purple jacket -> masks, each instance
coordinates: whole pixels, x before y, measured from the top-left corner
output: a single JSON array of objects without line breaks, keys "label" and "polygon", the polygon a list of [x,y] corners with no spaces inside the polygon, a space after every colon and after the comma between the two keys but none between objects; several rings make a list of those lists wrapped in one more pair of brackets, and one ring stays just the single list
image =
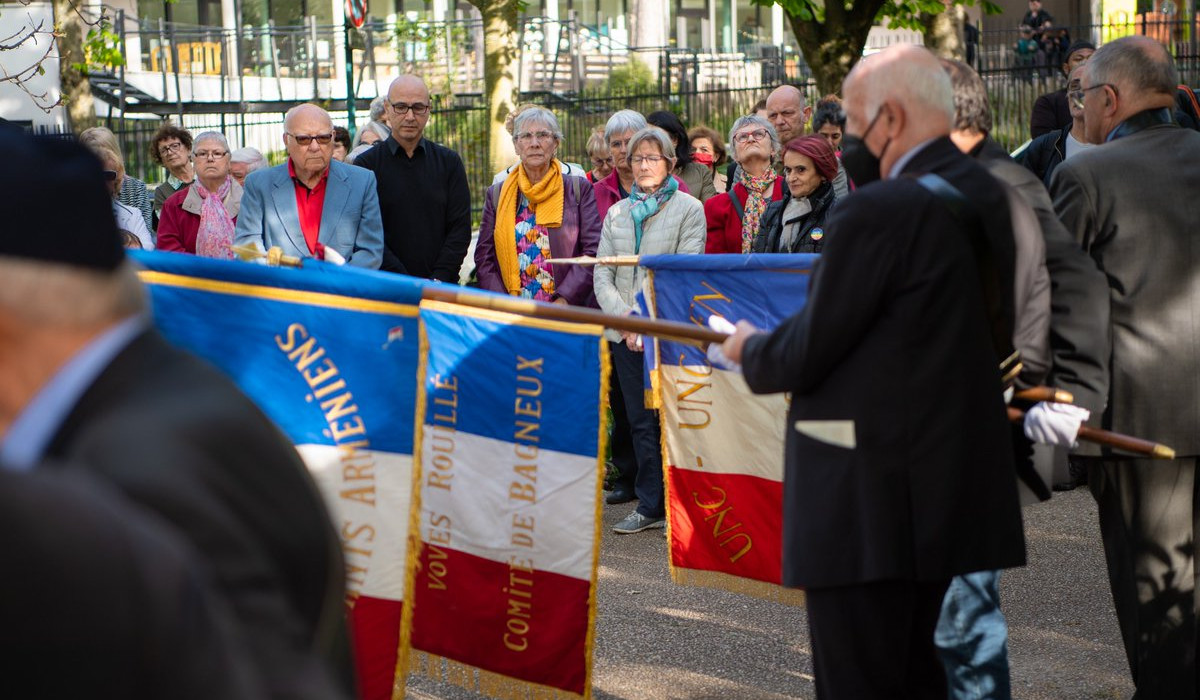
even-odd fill
[{"label": "purple jacket", "polygon": [[[597,206],[592,184],[583,177],[564,175],[564,202],[563,221],[561,227],[548,229],[551,257],[562,258],[596,254],[601,234],[601,220],[597,215]],[[474,256],[480,288],[501,293],[507,293],[496,258],[494,236],[496,205],[503,183],[497,183],[487,189],[479,236]],[[592,267],[580,265],[555,265],[551,264],[557,295],[565,298],[570,305],[598,307],[593,292]]]},{"label": "purple jacket", "polygon": [[[618,174],[615,168],[605,178],[595,183],[595,196],[601,225],[609,208],[614,204],[622,199],[619,187]],[[672,175],[678,185],[679,191],[690,194],[690,190],[681,178]]]}]

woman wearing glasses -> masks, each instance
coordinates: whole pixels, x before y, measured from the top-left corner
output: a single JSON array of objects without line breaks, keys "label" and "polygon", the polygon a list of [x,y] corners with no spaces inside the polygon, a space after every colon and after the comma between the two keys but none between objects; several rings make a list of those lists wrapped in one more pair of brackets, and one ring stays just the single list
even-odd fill
[{"label": "woman wearing glasses", "polygon": [[[645,127],[633,134],[627,143],[627,165],[633,176],[629,197],[614,203],[604,218],[598,256],[627,255],[698,254],[704,250],[705,226],[703,206],[698,200],[682,191],[672,172],[676,164],[675,149],[667,133],[656,127]],[[638,507],[613,528],[616,533],[628,534],[666,526],[658,416],[644,405],[643,348],[639,335],[607,330],[614,370],[610,393],[614,416],[613,435],[615,465],[619,474],[608,503],[619,503],[638,498]],[[645,273],[641,266],[597,266],[594,273],[595,293],[601,309],[610,314],[625,315],[633,312]],[[615,447],[632,440],[633,456],[623,456]]]},{"label": "woman wearing glasses", "polygon": [[478,243],[474,255],[480,287],[493,291],[543,301],[581,306],[595,306],[591,268],[577,265],[554,265],[552,259],[595,254],[599,243],[600,225],[592,185],[581,175],[564,173],[556,155],[563,136],[554,114],[540,106],[521,111],[514,119],[513,140],[520,162],[503,181],[490,186],[486,193]]},{"label": "woman wearing glasses", "polygon": [[762,216],[769,203],[783,199],[783,181],[773,170],[774,161],[782,149],[774,127],[763,117],[750,115],[738,118],[730,132],[734,160],[739,164],[740,177],[730,190],[708,200],[704,205],[707,227],[707,242],[705,248],[706,253],[751,253],[752,243],[759,230]]},{"label": "woman wearing glasses", "polygon": [[168,123],[163,125],[154,135],[150,144],[150,155],[153,161],[163,166],[168,172],[167,179],[154,190],[152,228],[157,229],[161,210],[166,200],[173,194],[194,181],[195,174],[190,155],[193,145],[192,135],[186,130]]},{"label": "woman wearing glasses", "polygon": [[827,217],[837,198],[832,183],[837,174],[838,162],[827,138],[821,134],[810,134],[789,141],[784,148],[783,159],[784,180],[787,187],[784,198],[769,205],[762,216],[760,228],[752,242],[752,253],[821,253],[825,240],[823,228]]},{"label": "woman wearing glasses", "polygon": [[158,232],[158,249],[199,255],[203,257],[230,259],[234,257],[231,248],[235,235],[235,226],[243,192],[242,188],[230,175],[230,148],[224,136],[216,132],[205,132],[196,137],[193,153],[197,177],[195,182],[172,195],[163,205]]}]

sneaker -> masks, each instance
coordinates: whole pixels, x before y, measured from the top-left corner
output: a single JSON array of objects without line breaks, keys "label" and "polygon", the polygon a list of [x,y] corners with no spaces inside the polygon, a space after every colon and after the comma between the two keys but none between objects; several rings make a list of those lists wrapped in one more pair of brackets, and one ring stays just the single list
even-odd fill
[{"label": "sneaker", "polygon": [[645,516],[635,510],[613,527],[613,532],[620,534],[631,534],[654,528],[666,528],[665,517],[657,517],[657,518]]}]

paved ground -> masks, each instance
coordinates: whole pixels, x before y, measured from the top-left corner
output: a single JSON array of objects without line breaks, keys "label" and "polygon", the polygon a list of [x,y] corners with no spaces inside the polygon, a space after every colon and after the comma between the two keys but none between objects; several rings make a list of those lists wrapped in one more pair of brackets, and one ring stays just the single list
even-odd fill
[{"label": "paved ground", "polygon": [[[665,555],[666,543],[658,530],[625,536],[611,534],[610,528],[631,509],[627,505],[606,507],[602,548],[593,695],[599,700],[765,700],[814,697],[805,611],[730,593],[674,585],[669,577]],[[1002,579],[1002,597],[1010,626],[1010,652],[1014,698],[1036,700],[1127,698],[1132,692],[1107,585],[1093,499],[1084,489],[1056,495],[1052,502],[1025,509],[1030,566],[1006,573]],[[411,679],[409,697],[425,700],[457,700],[479,696],[423,679]]]}]

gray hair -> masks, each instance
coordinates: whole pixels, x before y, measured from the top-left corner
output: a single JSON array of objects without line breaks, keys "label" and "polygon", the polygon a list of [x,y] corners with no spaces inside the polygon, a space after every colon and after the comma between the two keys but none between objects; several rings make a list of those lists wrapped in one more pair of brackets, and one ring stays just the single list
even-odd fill
[{"label": "gray hair", "polygon": [[522,133],[525,127],[534,123],[540,123],[546,125],[553,134],[557,142],[561,144],[564,137],[555,114],[544,107],[536,106],[527,108],[515,116],[513,120],[513,141],[516,142],[518,134]]},{"label": "gray hair", "polygon": [[0,256],[0,278],[5,281],[0,287],[0,308],[32,324],[70,328],[91,327],[116,321],[147,311],[148,305],[145,291],[131,262],[125,261],[114,271],[100,271],[64,264]]},{"label": "gray hair", "polygon": [[199,134],[193,139],[193,155],[200,142],[207,140],[213,140],[219,142],[224,150],[229,153],[230,149],[228,141],[222,133],[214,131],[207,131]]},{"label": "gray hair", "polygon": [[661,154],[669,160],[668,174],[673,170],[676,162],[675,147],[666,131],[658,127],[652,126],[647,126],[636,132],[631,138],[627,147],[626,162],[631,165],[633,156],[636,149],[641,143],[649,141],[657,145]]},{"label": "gray hair", "polygon": [[[866,71],[862,76],[862,93],[865,97],[862,114],[868,121],[876,117],[884,102],[893,97],[906,105],[922,106],[932,111],[944,113],[948,123],[953,124],[955,115],[954,92],[950,78],[945,71],[930,71],[924,61],[912,60],[894,60],[884,69]],[[888,51],[927,51],[927,49],[905,45]],[[870,56],[863,61],[871,61]]]},{"label": "gray hair", "polygon": [[961,131],[973,132],[985,135],[989,134],[993,127],[990,105],[985,85],[976,71],[965,63],[956,60],[941,58],[940,63],[951,80],[955,113],[952,128]]},{"label": "gray hair", "polygon": [[386,111],[387,101],[385,96],[381,95],[372,100],[369,107],[369,118],[373,121],[380,121],[383,117]]},{"label": "gray hair", "polygon": [[1175,95],[1180,80],[1172,58],[1161,43],[1144,37],[1131,36],[1115,40],[1099,47],[1087,63],[1087,73],[1093,86],[1106,83],[1138,93]]},{"label": "gray hair", "polygon": [[740,163],[739,154],[739,144],[734,140],[735,133],[748,126],[757,126],[766,130],[771,141],[772,160],[778,158],[782,151],[782,145],[774,126],[766,118],[753,114],[739,117],[734,123],[729,133],[729,141],[731,145],[733,160]]},{"label": "gray hair", "polygon": [[266,167],[269,165],[264,155],[258,149],[251,147],[242,147],[231,152],[231,163],[245,163],[250,165],[247,172],[252,172]]},{"label": "gray hair", "polygon": [[606,142],[610,142],[613,136],[631,131],[637,132],[647,127],[647,123],[644,116],[640,113],[633,110],[626,109],[616,112],[609,119],[605,127],[604,136]]}]

